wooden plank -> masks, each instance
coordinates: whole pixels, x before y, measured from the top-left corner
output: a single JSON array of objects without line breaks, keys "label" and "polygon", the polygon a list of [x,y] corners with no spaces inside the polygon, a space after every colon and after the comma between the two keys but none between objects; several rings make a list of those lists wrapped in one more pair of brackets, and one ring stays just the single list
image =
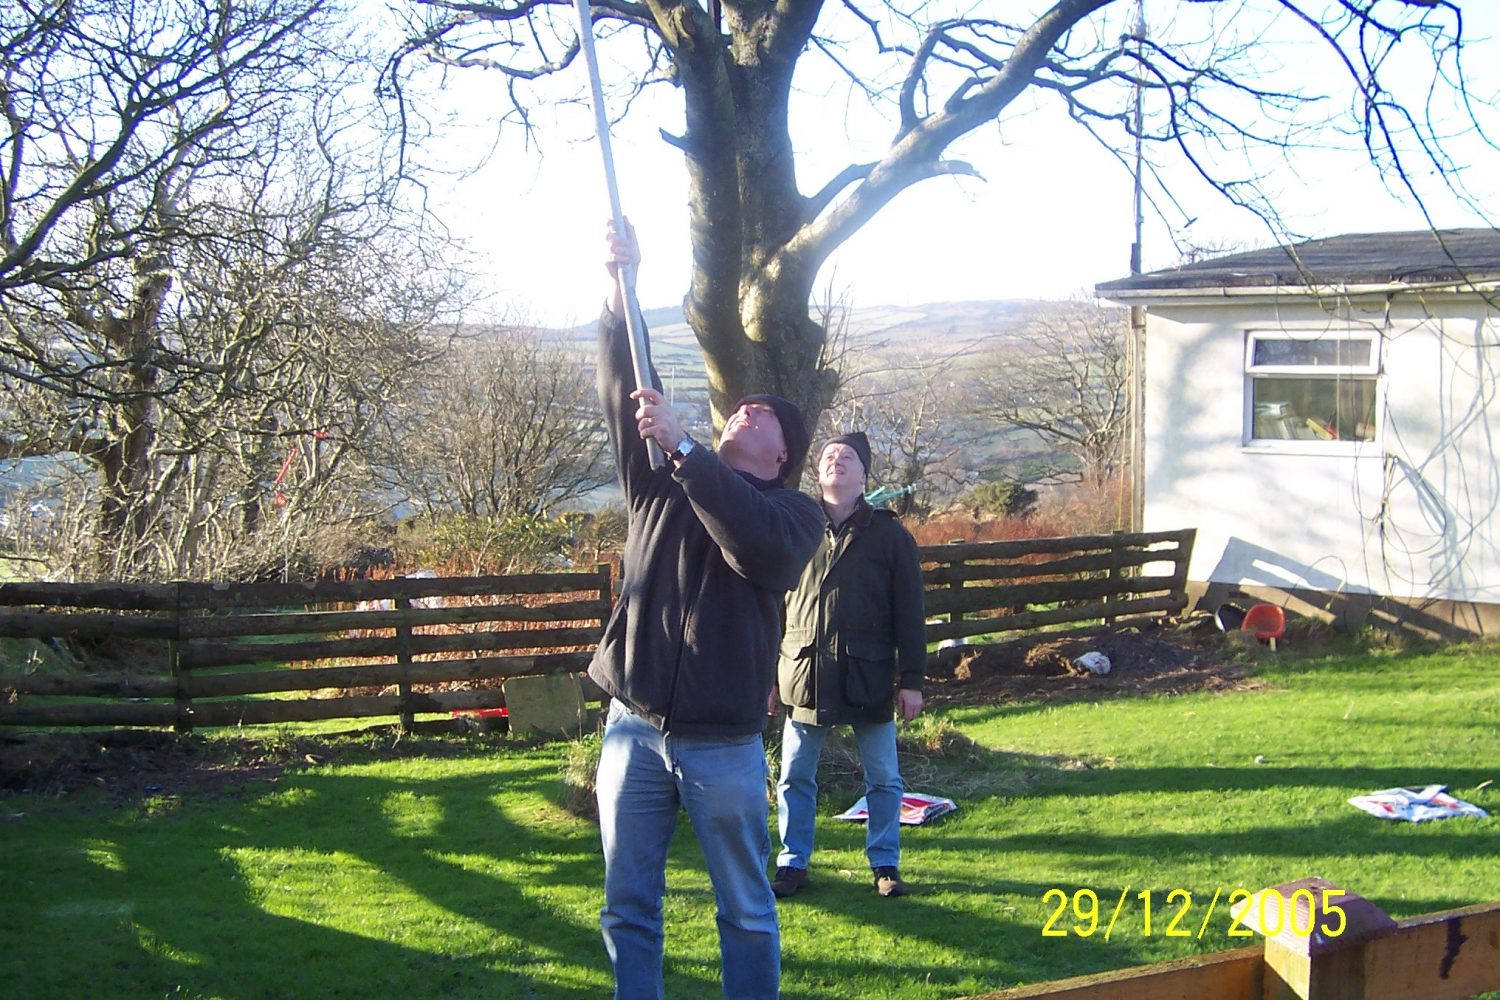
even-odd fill
[{"label": "wooden plank", "polygon": [[1365,989],[1364,1000],[1449,1000],[1500,989],[1500,902],[1491,902],[1398,921],[1396,931],[1365,944],[1363,957]]},{"label": "wooden plank", "polygon": [[[357,666],[286,669],[215,675],[191,674],[183,679],[184,688],[193,698],[218,698],[287,692],[390,686],[399,682],[403,674],[402,664],[398,661]],[[518,656],[470,657],[412,662],[404,671],[412,684],[423,684],[504,679],[519,676],[579,671],[587,667],[592,658],[592,651]]]},{"label": "wooden plank", "polygon": [[[186,728],[198,728],[366,717],[376,715],[400,715],[403,699],[392,695],[376,695],[305,699],[197,701],[181,705],[171,702],[86,702],[40,703],[32,701],[0,705],[0,726],[146,726],[165,727],[179,724],[179,711],[187,712]],[[412,712],[431,712],[500,707],[504,705],[503,691],[495,687],[439,692],[415,692],[406,700]],[[517,673],[492,676],[526,676],[533,672],[512,661]],[[557,668],[576,668],[580,661],[554,663]]]},{"label": "wooden plank", "polygon": [[70,727],[112,726],[173,726],[177,720],[177,706],[171,702],[39,702],[27,700],[9,704],[0,704],[0,726],[47,726]]},{"label": "wooden plank", "polygon": [[185,617],[180,624],[183,639],[298,634],[475,624],[500,621],[529,623],[603,621],[608,609],[603,602],[593,599],[586,601],[562,602],[539,606],[511,605],[485,605],[421,608],[242,615],[223,617]]},{"label": "wooden plank", "polygon": [[1186,605],[1186,595],[1178,594],[1120,602],[1114,605],[1099,604],[1034,612],[1027,612],[982,619],[966,620],[957,626],[947,622],[930,623],[926,627],[926,638],[929,642],[1033,628],[1039,626],[1102,618],[1107,610],[1117,617],[1177,611]]},{"label": "wooden plank", "polygon": [[1261,1000],[1363,1000],[1365,987],[1359,948],[1325,953],[1314,958],[1305,953],[1281,946],[1275,941],[1267,940],[1264,957],[1264,976]]},{"label": "wooden plank", "polygon": [[404,707],[400,697],[387,695],[285,700],[216,701],[196,701],[192,707],[194,728],[270,724],[379,716],[398,716],[405,706],[415,713],[444,713],[456,710],[501,707],[504,702],[501,690],[478,689],[467,691],[414,693]]},{"label": "wooden plank", "polygon": [[[274,644],[239,642],[220,643],[198,640],[180,644],[179,657],[183,669],[281,662],[310,662],[327,659],[350,659],[396,655],[395,636],[375,636]],[[600,626],[574,628],[491,631],[411,636],[413,655],[587,646],[597,645],[602,630]]]},{"label": "wooden plank", "polygon": [[966,1000],[1026,1000],[1030,998],[1049,998],[1053,1000],[1249,1000],[1261,1000],[1262,955],[1260,946],[1253,946],[1166,962],[976,995]]},{"label": "wooden plank", "polygon": [[3,608],[0,612],[0,636],[40,638],[53,637],[154,638],[174,638],[177,633],[177,624],[171,617],[81,612],[44,612]]},{"label": "wooden plank", "polygon": [[1035,553],[1082,552],[1092,550],[1108,550],[1122,548],[1181,545],[1186,532],[1180,531],[1146,533],[1129,533],[1082,536],[1066,536],[1045,538],[944,544],[918,547],[919,561],[944,563],[1009,558]]},{"label": "wooden plank", "polygon": [[1175,566],[1182,562],[1175,551],[1162,552],[1122,552],[1115,557],[1108,553],[1099,553],[1034,562],[967,562],[950,565],[939,565],[922,572],[923,581],[928,587],[948,584],[955,581],[968,582],[981,580],[1042,579],[1052,576],[1069,576],[1084,573],[1106,573],[1110,567],[1112,559],[1117,557],[1120,566],[1129,567],[1161,562],[1171,563]]},{"label": "wooden plank", "polygon": [[[1109,554],[1109,565],[1106,579],[1110,582],[1111,588],[1106,599],[1107,603],[1112,604],[1117,603],[1121,592],[1128,592],[1118,586],[1125,568],[1123,562],[1120,549],[1112,549]],[[1106,613],[1105,624],[1112,627],[1115,623],[1115,615]]]},{"label": "wooden plank", "polygon": [[1171,586],[1174,591],[1183,591],[1187,583],[1191,554],[1195,543],[1196,529],[1187,529],[1181,533],[1179,558],[1176,562],[1176,567],[1171,579]]},{"label": "wooden plank", "polygon": [[1089,976],[1078,977],[978,995],[966,1000],[1024,1000],[1029,997],[1063,1000],[1188,1000],[1205,997],[1225,1000],[1457,1000],[1500,988],[1500,903],[1491,902],[1399,921],[1394,929],[1361,944],[1308,956],[1287,948],[1251,947]]},{"label": "wooden plank", "polygon": [[328,659],[354,659],[395,655],[395,640],[393,636],[371,636],[281,643],[225,642],[194,640],[182,642],[179,648],[179,665],[183,671],[216,667],[265,663],[310,662]]},{"label": "wooden plank", "polygon": [[38,605],[52,607],[69,606],[116,610],[141,610],[176,611],[176,584],[136,584],[113,582],[75,583],[35,582],[0,583],[0,605],[11,606]]},{"label": "wooden plank", "polygon": [[388,580],[317,581],[289,583],[185,583],[180,584],[184,608],[197,610],[248,607],[271,607],[384,600],[393,600],[399,596],[415,598],[590,592],[599,593],[599,577],[597,572],[561,573],[438,578],[399,578]]},{"label": "wooden plank", "polygon": [[394,602],[400,615],[396,628],[397,660],[398,676],[397,681],[398,695],[402,707],[399,718],[399,724],[401,731],[410,733],[415,720],[411,694],[410,669],[413,661],[411,624],[409,619],[410,607],[409,598],[400,595]]},{"label": "wooden plank", "polygon": [[151,698],[172,698],[177,692],[177,679],[168,675],[110,673],[77,675],[32,674],[0,678],[0,690],[26,695],[88,697]]},{"label": "wooden plank", "polygon": [[1113,580],[1103,578],[1042,583],[1029,583],[992,587],[939,588],[924,594],[924,608],[928,615],[946,614],[953,611],[976,612],[1036,604],[1100,599],[1129,594],[1150,594],[1169,590],[1163,577],[1147,577],[1121,578]]}]

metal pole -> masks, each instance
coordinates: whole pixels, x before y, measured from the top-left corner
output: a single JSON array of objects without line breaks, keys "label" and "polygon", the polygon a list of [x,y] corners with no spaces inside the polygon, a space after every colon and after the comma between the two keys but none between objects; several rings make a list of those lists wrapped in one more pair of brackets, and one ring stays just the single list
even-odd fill
[{"label": "metal pole", "polygon": [[[590,79],[592,101],[612,218],[616,233],[625,233],[625,225],[615,173],[610,137],[610,130],[593,36],[590,0],[573,0],[579,21],[580,42]],[[636,388],[651,388],[648,343],[636,293],[634,266],[622,264],[617,267],[617,277],[626,311],[625,317]],[[647,439],[647,446],[651,467],[657,470],[665,465],[665,456],[655,439]]]},{"label": "metal pole", "polygon": [[[1130,484],[1129,528],[1133,531],[1144,531],[1144,500],[1145,478],[1144,445],[1144,355],[1146,319],[1144,307],[1132,305],[1129,312],[1128,391],[1130,402],[1129,452]],[[1131,247],[1130,272],[1132,276],[1140,275],[1142,266],[1143,107],[1141,83],[1136,81],[1134,98],[1135,161],[1134,166],[1133,209],[1134,240]],[[1147,29],[1144,13],[1144,0],[1138,0],[1134,33],[1137,50],[1136,71],[1139,75]]]}]

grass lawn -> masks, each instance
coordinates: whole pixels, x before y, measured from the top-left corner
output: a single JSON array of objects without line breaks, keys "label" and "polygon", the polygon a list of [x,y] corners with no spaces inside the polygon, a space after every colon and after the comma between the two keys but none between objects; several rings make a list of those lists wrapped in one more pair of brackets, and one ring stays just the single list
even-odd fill
[{"label": "grass lawn", "polygon": [[[904,833],[904,871],[915,893],[901,900],[878,900],[870,890],[859,826],[821,820],[811,888],[782,906],[785,996],[796,998],[943,998],[1255,943],[1228,937],[1227,895],[1316,874],[1364,895],[1396,918],[1500,898],[1500,817],[1399,825],[1378,821],[1345,804],[1351,795],[1392,786],[1437,783],[1494,813],[1500,806],[1500,750],[1500,652],[1475,646],[1424,652],[1359,652],[1276,662],[1259,672],[1260,690],[1055,705],[1024,703],[948,710],[959,757],[911,762],[917,788],[957,798],[960,812]],[[597,933],[601,872],[595,827],[558,806],[567,747],[510,745],[451,756],[311,765],[257,791],[119,805],[82,794],[58,801],[0,794],[0,992],[19,997],[567,997],[607,995],[612,981]],[[669,868],[667,995],[692,999],[718,996],[713,902],[696,844],[684,822]],[[1193,896],[1175,937],[1166,932],[1184,901],[1177,888]],[[841,792],[823,803],[828,817],[853,801]],[[1126,899],[1107,941],[1104,927],[1122,894]],[[1089,892],[1099,898],[1097,926],[1089,927]],[[1154,907],[1148,934],[1142,892]]]}]

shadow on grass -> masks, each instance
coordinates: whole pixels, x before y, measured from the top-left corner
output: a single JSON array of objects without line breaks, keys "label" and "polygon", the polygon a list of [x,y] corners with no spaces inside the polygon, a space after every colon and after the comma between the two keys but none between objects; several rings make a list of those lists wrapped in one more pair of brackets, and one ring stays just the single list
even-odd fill
[{"label": "shadow on grass", "polygon": [[[276,793],[186,806],[167,816],[137,819],[127,831],[111,819],[53,852],[52,876],[71,893],[54,894],[10,857],[11,829],[0,823],[1,938],[0,979],[26,997],[105,995],[253,997],[587,997],[608,995],[611,977],[596,926],[603,879],[596,828],[554,809],[560,786],[557,760],[516,758],[502,769],[399,778],[314,770],[286,778]],[[1421,827],[1381,823],[1344,805],[1345,792],[1412,783],[1410,770],[1393,768],[1080,768],[1077,761],[987,748],[952,736],[925,755],[939,793],[965,782],[959,813],[908,838],[915,893],[899,901],[876,898],[863,870],[844,878],[818,862],[813,887],[782,907],[785,996],[795,998],[882,996],[921,983],[909,996],[947,997],[1162,959],[1164,942],[1116,936],[1041,938],[1045,894],[1057,884],[1018,877],[1045,855],[1071,856],[1103,870],[1136,871],[1147,858],[1162,871],[1228,871],[1243,857],[1301,878],[1305,858],[1346,858],[1351,869],[1385,853],[1419,858],[1440,885],[1446,864],[1496,850],[1493,823]],[[985,800],[1072,798],[1107,815],[1113,795],[1225,796],[1238,820],[1219,832],[1178,833],[1114,820],[1094,830],[1004,832],[1004,806],[980,808]],[[666,970],[668,995],[694,998],[719,995],[712,926],[713,896],[692,831],[684,819],[671,851]],[[1256,795],[1290,788],[1333,790],[1325,813],[1292,825],[1253,821]],[[863,827],[819,822],[820,856],[863,859]],[[1445,909],[1454,903],[1415,885],[1422,897],[1369,896],[1381,908],[1405,914]],[[408,827],[390,807],[404,795],[428,800],[430,822]],[[1457,789],[1491,778],[1490,770],[1464,766],[1440,775]],[[1179,946],[1208,952],[1255,942],[1221,936]],[[972,882],[949,875],[939,849],[977,873]],[[418,904],[421,932],[407,937],[401,908]],[[857,925],[860,947],[840,946],[829,933]],[[433,942],[432,926],[453,924],[452,947]],[[984,837],[965,821],[976,813],[1000,831]],[[1089,886],[1105,897],[1126,890],[1106,878]],[[823,804],[843,808],[844,786],[834,784]]]},{"label": "shadow on grass", "polygon": [[[10,949],[6,981],[27,997],[93,995],[172,995],[241,997],[380,996],[384,995],[557,997],[604,992],[610,980],[593,913],[570,914],[568,902],[551,898],[551,886],[596,885],[601,879],[596,832],[572,823],[519,822],[495,806],[495,774],[413,781],[310,772],[285,782],[278,793],[215,808],[225,817],[213,837],[182,837],[188,827],[201,831],[202,816],[180,815],[151,820],[154,835],[112,836],[104,824],[93,847],[77,845],[66,862],[84,870],[58,873],[57,881],[88,885],[88,899],[48,899],[45,890],[11,896],[6,905],[15,918],[57,926],[56,952],[49,955]],[[431,944],[404,946],[399,907],[417,898],[465,929],[463,953],[445,955]],[[393,795],[430,797],[440,818],[430,829],[397,831],[383,807]],[[539,764],[505,770],[506,790],[548,799],[555,790],[555,765]],[[319,888],[294,900],[282,894],[312,877]],[[278,883],[275,869],[296,866],[298,882]],[[62,943],[81,934],[90,940],[83,955]]]}]

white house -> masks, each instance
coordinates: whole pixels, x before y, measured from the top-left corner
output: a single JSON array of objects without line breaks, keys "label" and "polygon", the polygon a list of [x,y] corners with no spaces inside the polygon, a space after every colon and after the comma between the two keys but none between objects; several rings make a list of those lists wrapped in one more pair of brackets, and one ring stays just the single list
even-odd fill
[{"label": "white house", "polygon": [[1500,629],[1500,260],[1500,230],[1469,229],[1348,235],[1215,259],[1100,284],[1095,290],[1103,298],[1146,309],[1144,424],[1144,529],[1199,529],[1188,576],[1205,607],[1231,596],[1250,595],[1304,612],[1316,609],[1350,627],[1380,618],[1438,634],[1489,633]]}]

